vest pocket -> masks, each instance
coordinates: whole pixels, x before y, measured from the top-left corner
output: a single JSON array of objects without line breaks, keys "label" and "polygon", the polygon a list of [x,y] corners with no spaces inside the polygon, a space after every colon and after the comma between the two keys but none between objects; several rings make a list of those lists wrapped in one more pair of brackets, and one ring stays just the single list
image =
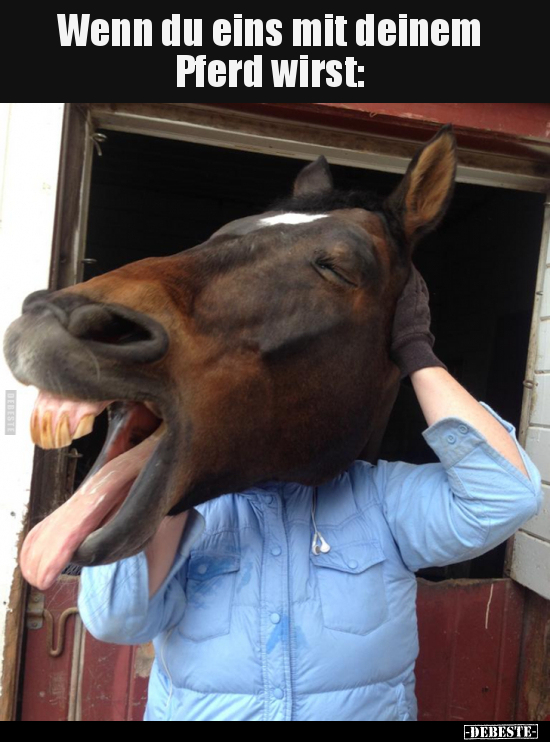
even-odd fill
[{"label": "vest pocket", "polygon": [[353,634],[365,635],[377,628],[388,619],[388,613],[384,577],[384,564],[385,556],[378,542],[363,542],[332,546],[328,553],[316,555],[310,552],[310,559],[315,568],[324,624],[326,628]]},{"label": "vest pocket", "polygon": [[191,640],[200,641],[229,633],[236,576],[240,568],[240,555],[215,552],[200,552],[192,554],[189,559],[185,592],[187,601],[183,618],[178,627],[180,633]]}]

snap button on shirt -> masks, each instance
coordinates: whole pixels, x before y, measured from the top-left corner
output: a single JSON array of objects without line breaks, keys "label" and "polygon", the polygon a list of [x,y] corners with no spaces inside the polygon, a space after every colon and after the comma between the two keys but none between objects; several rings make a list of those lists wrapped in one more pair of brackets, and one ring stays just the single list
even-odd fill
[{"label": "snap button on shirt", "polygon": [[446,437],[447,442],[451,444],[454,444],[456,441],[456,436],[452,434],[448,434]]},{"label": "snap button on shirt", "polygon": [[464,434],[468,433],[469,430],[467,426],[463,424],[460,424],[458,427],[459,432],[464,435]]}]

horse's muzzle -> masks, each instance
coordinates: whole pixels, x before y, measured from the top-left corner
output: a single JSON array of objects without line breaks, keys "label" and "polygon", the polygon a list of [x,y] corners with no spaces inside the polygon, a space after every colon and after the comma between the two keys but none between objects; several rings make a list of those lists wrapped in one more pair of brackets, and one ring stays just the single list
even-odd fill
[{"label": "horse's muzzle", "polygon": [[133,363],[151,363],[159,360],[165,356],[168,350],[169,342],[168,334],[160,323],[147,315],[122,305],[97,303],[82,296],[71,294],[52,296],[50,291],[38,291],[29,295],[25,300],[22,308],[23,314],[33,314],[38,316],[50,313],[71,336],[88,344],[91,350],[100,355],[109,359]]}]

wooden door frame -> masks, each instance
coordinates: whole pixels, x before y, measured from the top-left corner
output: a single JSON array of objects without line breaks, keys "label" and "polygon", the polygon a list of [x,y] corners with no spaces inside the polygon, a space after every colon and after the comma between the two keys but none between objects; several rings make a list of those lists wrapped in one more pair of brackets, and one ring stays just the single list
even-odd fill
[{"label": "wooden door frame", "polygon": [[[66,104],[64,112],[59,173],[58,177],[49,280],[48,287],[53,290],[73,284],[81,279],[82,267],[80,262],[84,249],[93,142],[91,138],[92,129],[87,110],[76,104]],[[16,565],[7,613],[4,643],[4,659],[2,671],[0,703],[0,720],[15,721],[20,675],[21,656],[25,626],[25,617],[29,595],[29,586]],[[51,500],[51,494],[60,499],[70,485],[70,477],[74,462],[65,450],[47,452],[35,446],[28,509],[17,547],[17,554],[27,533],[42,516],[42,512]],[[79,152],[79,158],[74,157],[75,152]]]}]

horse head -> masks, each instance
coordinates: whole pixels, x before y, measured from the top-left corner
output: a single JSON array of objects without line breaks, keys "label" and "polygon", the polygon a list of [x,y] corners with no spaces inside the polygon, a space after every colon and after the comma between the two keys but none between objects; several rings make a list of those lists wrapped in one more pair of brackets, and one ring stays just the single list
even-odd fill
[{"label": "horse head", "polygon": [[109,430],[100,456],[75,495],[30,532],[22,549],[21,563],[26,579],[43,589],[49,586],[69,561],[82,565],[106,564],[140,552],[155,534],[162,519],[229,492],[239,492],[259,482],[272,479],[314,485],[333,478],[353,462],[384,426],[400,375],[389,356],[392,322],[397,300],[410,272],[412,249],[421,236],[435,227],[444,214],[453,188],[456,165],[455,140],[448,126],[417,152],[398,188],[387,198],[335,190],[327,162],[322,156],[297,175],[292,194],[267,212],[230,222],[197,247],[167,257],[143,259],[63,290],[34,292],[25,299],[21,315],[6,331],[3,350],[12,373],[22,383],[40,389],[30,426],[34,442],[44,448],[61,448],[91,431],[94,419],[108,407]]}]

